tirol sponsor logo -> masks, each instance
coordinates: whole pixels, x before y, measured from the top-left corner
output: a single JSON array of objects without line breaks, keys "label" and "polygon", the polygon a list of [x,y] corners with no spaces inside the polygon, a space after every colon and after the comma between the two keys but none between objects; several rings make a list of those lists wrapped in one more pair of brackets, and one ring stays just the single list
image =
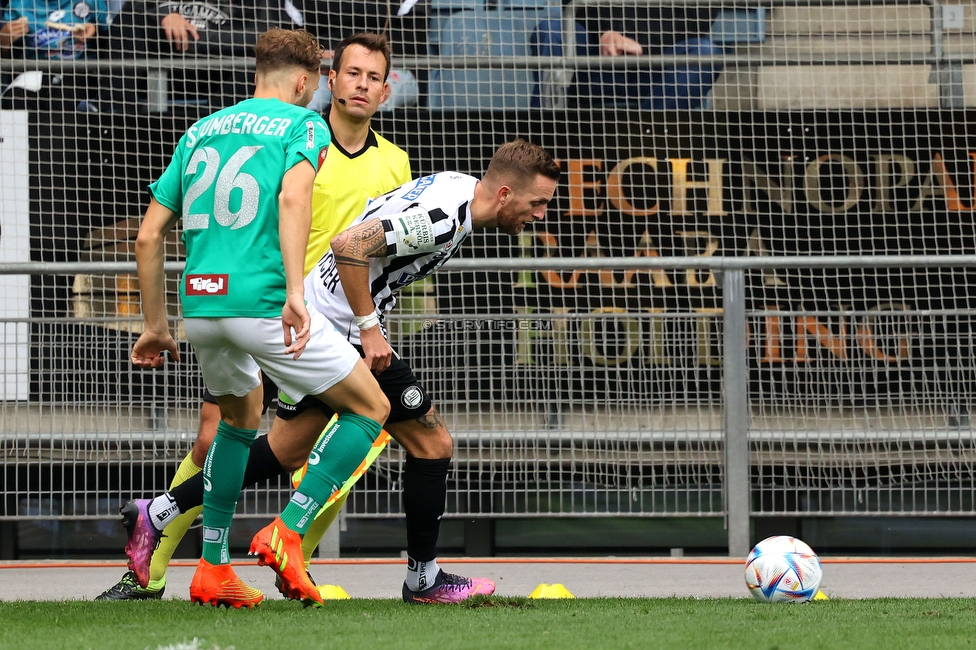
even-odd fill
[{"label": "tirol sponsor logo", "polygon": [[227,274],[198,274],[198,275],[186,275],[186,296],[214,295],[227,295],[228,291],[229,278]]}]

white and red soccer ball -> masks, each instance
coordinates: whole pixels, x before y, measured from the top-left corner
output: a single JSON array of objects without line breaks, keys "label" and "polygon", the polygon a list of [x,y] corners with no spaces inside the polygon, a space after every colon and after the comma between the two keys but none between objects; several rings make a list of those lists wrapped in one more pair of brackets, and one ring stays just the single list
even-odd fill
[{"label": "white and red soccer ball", "polygon": [[823,574],[820,560],[816,553],[804,542],[796,538],[788,536],[774,536],[763,540],[756,545],[748,556],[745,567],[745,583],[752,594],[759,602],[808,602],[817,594]]}]

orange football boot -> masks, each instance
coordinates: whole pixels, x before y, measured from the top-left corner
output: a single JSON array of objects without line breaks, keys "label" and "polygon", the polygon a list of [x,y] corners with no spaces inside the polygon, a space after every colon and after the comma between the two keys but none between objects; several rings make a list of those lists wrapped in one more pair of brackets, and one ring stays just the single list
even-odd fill
[{"label": "orange football boot", "polygon": [[238,608],[244,607],[253,608],[263,600],[264,596],[262,592],[247,585],[238,577],[230,564],[214,565],[201,558],[189,588],[191,602],[197,603]]},{"label": "orange football boot", "polygon": [[281,579],[281,591],[289,598],[297,600],[309,600],[322,605],[324,600],[305,569],[304,558],[299,534],[288,529],[278,516],[274,521],[255,535],[250,545],[250,554],[258,556],[259,564],[271,567]]}]

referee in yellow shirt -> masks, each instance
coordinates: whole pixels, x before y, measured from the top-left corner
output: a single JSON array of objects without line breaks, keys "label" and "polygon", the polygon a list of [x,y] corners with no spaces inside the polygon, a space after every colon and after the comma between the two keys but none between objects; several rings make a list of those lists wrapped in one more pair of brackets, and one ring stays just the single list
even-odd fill
[{"label": "referee in yellow shirt", "polygon": [[390,51],[385,36],[363,33],[346,39],[337,47],[327,83],[332,95],[331,110],[325,117],[332,132],[332,142],[328,155],[315,180],[312,209],[313,215],[305,266],[306,276],[329,249],[332,238],[346,229],[363,210],[369,200],[394,189],[411,179],[409,159],[406,153],[370,128],[371,118],[389,95],[390,89],[377,65],[385,58],[387,75],[389,71]]}]

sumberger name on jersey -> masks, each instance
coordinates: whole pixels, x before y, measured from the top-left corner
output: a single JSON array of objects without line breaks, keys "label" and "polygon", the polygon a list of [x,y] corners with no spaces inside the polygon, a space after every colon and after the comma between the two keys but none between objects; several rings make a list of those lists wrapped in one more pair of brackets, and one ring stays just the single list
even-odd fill
[{"label": "sumberger name on jersey", "polygon": [[292,119],[284,118],[271,118],[267,116],[259,116],[249,112],[242,112],[214,116],[191,126],[186,134],[186,148],[192,148],[198,139],[214,134],[227,134],[231,133],[248,134],[262,134],[273,137],[280,137],[285,136]]}]

